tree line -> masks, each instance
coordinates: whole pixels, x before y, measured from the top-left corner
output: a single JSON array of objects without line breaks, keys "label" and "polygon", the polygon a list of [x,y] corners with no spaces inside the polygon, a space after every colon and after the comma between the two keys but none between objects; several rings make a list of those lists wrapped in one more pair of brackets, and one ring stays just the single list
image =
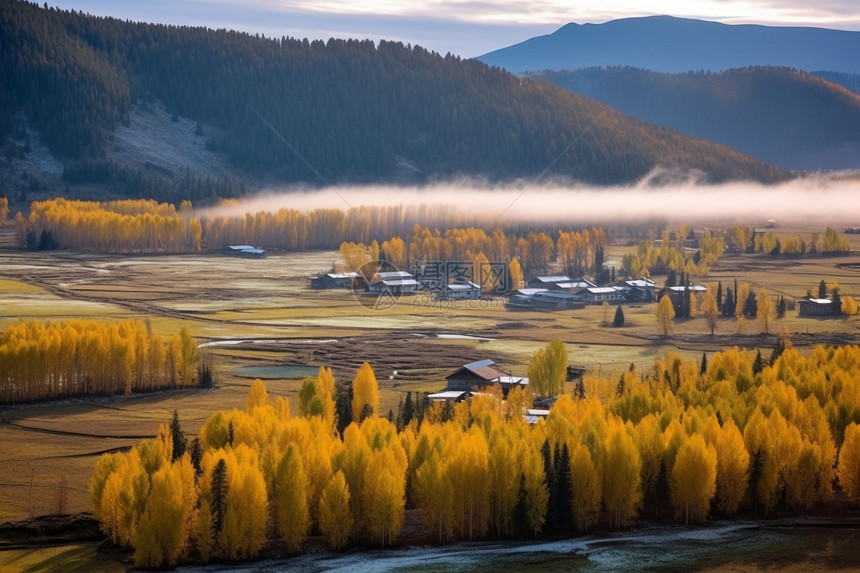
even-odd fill
[{"label": "tree line", "polygon": [[186,387],[203,381],[198,374],[198,351],[187,327],[167,338],[152,332],[146,323],[138,320],[128,320],[112,323],[93,320],[77,320],[58,322],[40,322],[33,320],[22,320],[10,325],[0,333],[0,403],[11,404],[77,396],[99,396]]},{"label": "tree line", "polygon": [[505,401],[498,387],[455,405],[433,404],[407,420],[398,415],[398,423],[380,416],[375,376],[367,363],[357,371],[350,403],[345,401],[328,368],[303,383],[296,416],[287,398],[269,396],[260,380],[252,385],[244,410],[220,411],[211,415],[186,453],[175,449],[176,429],[164,424],[157,438],[142,442],[127,453],[104,454],[97,462],[89,490],[102,528],[113,542],[134,547],[136,567],[165,567],[184,560],[242,560],[257,557],[274,537],[291,553],[300,552],[309,535],[320,535],[336,551],[350,544],[384,546],[397,542],[408,508],[416,508],[426,533],[440,540],[527,537],[629,527],[642,517],[672,516],[683,523],[702,523],[712,514],[765,516],[834,501],[836,495],[853,505],[860,502],[860,346],[817,347],[805,357],[783,339],[767,358],[758,351],[729,349],[694,362],[668,352],[642,373],[632,366],[617,383],[587,375],[573,395],[559,396],[546,419],[530,425],[523,415],[532,402],[528,389],[512,389]]}]

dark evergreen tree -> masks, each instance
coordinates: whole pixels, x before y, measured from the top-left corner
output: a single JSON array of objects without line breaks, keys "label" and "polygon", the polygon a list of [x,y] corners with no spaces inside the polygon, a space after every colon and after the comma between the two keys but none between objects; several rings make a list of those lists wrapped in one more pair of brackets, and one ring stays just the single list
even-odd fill
[{"label": "dark evergreen tree", "polygon": [[183,456],[186,451],[187,445],[187,439],[181,427],[178,415],[178,411],[174,410],[171,426],[172,446],[172,461],[175,461]]},{"label": "dark evergreen tree", "polygon": [[621,373],[616,389],[616,395],[621,398],[625,393],[626,389],[625,384],[625,375]]},{"label": "dark evergreen tree", "polygon": [[402,423],[404,427],[409,425],[415,414],[413,400],[411,391],[408,391],[406,395],[405,401],[403,405]]},{"label": "dark evergreen tree", "polygon": [[827,287],[825,281],[822,279],[819,284],[818,291],[818,298],[821,299],[826,299],[827,297]]},{"label": "dark evergreen tree", "polygon": [[746,317],[755,318],[757,314],[757,302],[755,292],[751,289],[744,304],[743,313]]},{"label": "dark evergreen tree", "polygon": [[729,318],[734,316],[735,309],[736,303],[734,297],[733,291],[731,287],[727,287],[726,292],[725,302],[723,306],[723,316]]},{"label": "dark evergreen tree", "polygon": [[335,388],[335,400],[336,422],[338,433],[342,436],[345,429],[352,421],[352,397],[353,392],[351,383],[345,384],[337,384]]},{"label": "dark evergreen tree", "polygon": [[777,305],[777,318],[782,319],[785,315],[787,305],[784,296],[781,295],[778,300]]},{"label": "dark evergreen tree", "polygon": [[574,390],[574,394],[577,398],[582,399],[586,399],[586,394],[583,377],[581,375],[577,380]]},{"label": "dark evergreen tree", "polygon": [[228,443],[232,448],[234,441],[234,429],[233,422],[231,419],[228,425]]},{"label": "dark evergreen tree", "polygon": [[625,317],[621,305],[618,305],[615,314],[613,321],[613,327],[623,327],[625,322]]},{"label": "dark evergreen tree", "polygon": [[198,476],[202,473],[202,469],[201,464],[203,456],[203,449],[197,436],[192,441],[189,449],[191,462]]},{"label": "dark evergreen tree", "polygon": [[716,295],[716,300],[718,311],[721,312],[723,311],[723,290],[721,281],[719,280]]},{"label": "dark evergreen tree", "polygon": [[665,286],[668,287],[672,287],[677,286],[677,277],[676,273],[674,269],[670,269],[668,272],[666,281]]},{"label": "dark evergreen tree", "polygon": [[707,371],[707,360],[706,353],[703,352],[700,369],[700,374],[704,375]]},{"label": "dark evergreen tree", "polygon": [[[560,450],[560,454],[556,452],[555,465],[555,469],[557,496],[558,520],[559,531],[568,532],[572,530],[574,524],[572,508],[572,483],[569,448],[565,442]],[[555,450],[558,452],[558,445]]]},{"label": "dark evergreen tree", "polygon": [[759,373],[763,370],[764,364],[760,350],[757,350],[756,356],[753,363],[752,367],[753,375],[755,375]]},{"label": "dark evergreen tree", "polygon": [[543,532],[552,534],[558,531],[558,498],[557,481],[554,469],[551,447],[548,440],[545,440],[541,448],[541,454],[543,459],[545,480],[547,490],[549,494],[548,499],[547,513]]},{"label": "dark evergreen tree", "polygon": [[842,302],[838,287],[834,287],[832,290],[832,304],[833,314],[837,316],[841,313]]},{"label": "dark evergreen tree", "polygon": [[526,487],[526,478],[524,473],[521,473],[520,481],[514,513],[514,527],[517,535],[521,540],[530,537],[528,512],[529,508]]},{"label": "dark evergreen tree", "polygon": [[223,521],[227,510],[228,492],[229,488],[226,463],[223,458],[218,461],[213,470],[211,480],[211,502],[212,526],[213,532],[220,532],[223,527]]}]

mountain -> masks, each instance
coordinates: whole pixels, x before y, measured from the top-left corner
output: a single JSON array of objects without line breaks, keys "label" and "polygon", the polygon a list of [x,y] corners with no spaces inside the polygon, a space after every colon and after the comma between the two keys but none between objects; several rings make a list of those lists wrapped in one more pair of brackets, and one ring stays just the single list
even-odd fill
[{"label": "mountain", "polygon": [[533,79],[547,81],[607,104],[629,115],[697,137],[724,144],[769,163],[796,170],[860,168],[860,96],[843,87],[807,73],[786,68],[750,67],[717,73],[697,72],[667,74],[632,68],[594,68],[571,71],[549,71],[527,74]]},{"label": "mountain", "polygon": [[665,16],[620,19],[601,24],[568,24],[551,34],[532,38],[521,43],[488,53],[477,58],[490,65],[500,67],[515,73],[545,70],[566,70],[602,66],[628,66],[670,73],[705,70],[718,71],[755,65],[789,67],[807,71],[822,70],[855,74],[860,73],[860,33],[808,27],[775,27],[756,25],[730,25],[714,22]]},{"label": "mountain", "polygon": [[[136,23],[60,10],[12,0],[0,0],[0,105],[11,112],[0,117],[0,134],[5,135],[6,155],[26,157],[38,143],[62,165],[62,185],[101,184],[103,191],[135,196],[154,195],[163,200],[187,198],[197,201],[244,192],[234,179],[311,184],[371,182],[423,182],[459,176],[475,176],[495,180],[557,176],[599,184],[635,182],[658,166],[701,171],[712,181],[743,178],[774,182],[789,174],[723,147],[656,127],[555,86],[527,81],[475,60],[463,60],[399,43],[346,40],[315,41],[268,38],[230,31]],[[183,170],[181,158],[194,164]]]}]

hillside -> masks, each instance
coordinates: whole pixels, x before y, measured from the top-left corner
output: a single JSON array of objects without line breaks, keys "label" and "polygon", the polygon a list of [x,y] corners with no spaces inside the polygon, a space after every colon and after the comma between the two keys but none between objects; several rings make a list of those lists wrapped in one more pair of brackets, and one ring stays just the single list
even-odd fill
[{"label": "hillside", "polygon": [[592,68],[567,72],[551,71],[529,74],[532,78],[547,81],[607,104],[627,114],[697,137],[724,144],[762,160],[788,169],[803,170],[860,168],[860,96],[840,86],[807,73],[784,68],[751,67],[715,73],[666,74],[631,68]]},{"label": "hillside", "polygon": [[755,65],[789,67],[807,71],[824,70],[846,73],[860,73],[860,33],[817,28],[728,25],[714,22],[665,16],[620,19],[600,24],[567,24],[552,34],[532,38],[521,43],[488,53],[477,58],[486,63],[504,68],[514,73],[543,70],[565,70],[601,66],[628,66],[670,73],[705,70],[718,71]]},{"label": "hillside", "polygon": [[[243,180],[314,184],[387,181],[416,183],[459,176],[478,176],[497,181],[523,177],[560,176],[601,185],[637,181],[658,165],[700,171],[713,181],[739,178],[773,182],[788,174],[721,146],[699,141],[626,117],[615,110],[553,86],[526,81],[475,60],[463,60],[392,42],[271,39],[231,31],[134,23],[57,10],[12,0],[0,0],[0,105],[15,112],[0,119],[7,155],[26,155],[28,126],[64,167],[63,184],[100,184],[115,193],[177,201],[183,194],[195,201],[244,192],[233,176],[240,174]],[[175,161],[161,162],[150,144],[131,145],[124,130],[138,128],[141,115],[163,108],[196,151],[175,153],[206,165],[185,172]]]}]

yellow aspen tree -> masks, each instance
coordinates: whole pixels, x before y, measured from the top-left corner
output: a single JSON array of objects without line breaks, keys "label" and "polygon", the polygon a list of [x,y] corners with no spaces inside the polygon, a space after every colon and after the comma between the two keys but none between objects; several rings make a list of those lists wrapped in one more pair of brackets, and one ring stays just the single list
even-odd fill
[{"label": "yellow aspen tree", "polygon": [[278,532],[290,553],[297,553],[301,550],[311,525],[308,503],[308,481],[303,466],[301,456],[295,444],[290,444],[277,466],[274,481],[274,497]]},{"label": "yellow aspen tree", "polygon": [[469,540],[482,538],[488,530],[490,513],[489,449],[483,434],[477,427],[472,427],[464,436],[452,457],[450,469],[454,485],[454,505],[458,523],[457,529],[463,537]]},{"label": "yellow aspen tree", "polygon": [[689,292],[689,318],[695,318],[698,314],[698,299],[695,292]]},{"label": "yellow aspen tree", "polygon": [[202,248],[202,227],[200,223],[199,218],[193,217],[189,223],[191,239],[191,244],[192,250],[199,252]]},{"label": "yellow aspen tree", "polygon": [[522,268],[517,257],[510,258],[508,265],[508,270],[511,282],[509,286],[512,291],[523,287],[524,281]]},{"label": "yellow aspen tree", "polygon": [[350,509],[354,524],[354,534],[357,534],[366,527],[366,513],[362,493],[364,489],[367,470],[371,460],[371,451],[364,436],[356,423],[352,423],[344,431],[342,449],[338,452],[333,461],[333,470],[343,472],[350,492]]},{"label": "yellow aspen tree", "polygon": [[335,551],[339,551],[345,547],[349,540],[353,527],[353,520],[349,508],[350,492],[343,473],[339,471],[332,476],[324,488],[320,499],[318,520],[320,528],[328,546]]},{"label": "yellow aspen tree", "polygon": [[667,336],[673,329],[675,313],[671,298],[667,295],[663,295],[658,304],[656,314],[658,328],[662,331],[664,336]]},{"label": "yellow aspen tree", "polygon": [[842,297],[841,311],[843,315],[849,316],[853,316],[857,315],[858,311],[858,305],[854,297],[850,296]]},{"label": "yellow aspen tree", "polygon": [[528,369],[529,382],[535,394],[544,397],[551,397],[561,394],[566,376],[568,363],[567,348],[560,339],[554,339],[544,348],[537,351],[530,361]]},{"label": "yellow aspen tree", "polygon": [[597,522],[602,496],[602,477],[599,466],[595,462],[590,449],[586,444],[580,444],[575,447],[571,456],[571,486],[572,492],[571,497],[572,509],[576,528],[580,531],[586,531]]},{"label": "yellow aspen tree", "polygon": [[769,295],[766,289],[762,288],[756,298],[757,306],[757,318],[766,334],[769,333],[769,326],[775,318],[776,314],[775,306],[773,301]]},{"label": "yellow aspen tree", "polygon": [[187,522],[184,515],[183,486],[178,466],[165,465],[152,475],[151,487],[144,510],[140,519],[135,540],[134,563],[136,568],[158,568],[175,566],[188,537]]},{"label": "yellow aspen tree", "polygon": [[489,449],[489,467],[491,500],[490,515],[491,531],[497,536],[508,536],[512,531],[512,524],[511,520],[516,506],[519,486],[519,478],[521,471],[516,459],[515,442],[517,438],[512,435],[511,426],[504,424],[497,424],[488,441]]},{"label": "yellow aspen tree", "polygon": [[405,500],[405,475],[402,469],[396,461],[391,447],[385,447],[372,453],[371,460],[365,478],[364,490],[360,493],[365,497],[364,503],[367,513],[367,528],[373,540],[378,541],[383,548],[386,542],[390,545],[400,532],[404,520]]},{"label": "yellow aspen tree", "polygon": [[353,392],[352,409],[354,422],[360,422],[369,417],[376,415],[379,405],[378,385],[375,375],[370,365],[365,361],[357,372],[353,382]]},{"label": "yellow aspen tree", "polygon": [[671,496],[677,516],[683,518],[685,524],[700,523],[706,519],[710,508],[710,503],[716,490],[717,455],[714,447],[705,443],[704,439],[699,434],[693,434],[679,449],[671,472],[670,487]]},{"label": "yellow aspen tree", "polygon": [[7,222],[9,214],[8,198],[3,195],[0,199],[0,226],[5,226]]},{"label": "yellow aspen tree", "polygon": [[728,516],[736,513],[746,494],[749,475],[749,467],[750,457],[747,451],[740,431],[732,419],[728,419],[718,431],[714,445],[716,450],[717,456],[716,497],[721,508]]},{"label": "yellow aspen tree", "polygon": [[545,525],[549,498],[549,493],[546,482],[543,459],[534,439],[529,442],[521,442],[519,455],[522,481],[524,487],[525,525],[529,533],[533,536],[539,535]]},{"label": "yellow aspen tree", "polygon": [[712,336],[714,335],[714,332],[717,325],[717,320],[720,314],[716,298],[716,292],[713,285],[708,285],[707,290],[701,305],[700,311],[706,320]]},{"label": "yellow aspen tree", "polygon": [[256,408],[262,407],[268,404],[268,396],[265,384],[258,377],[252,384],[246,399],[246,412],[250,414],[253,413]]},{"label": "yellow aspen tree", "polygon": [[424,462],[420,466],[414,474],[414,487],[416,494],[416,503],[424,526],[435,532],[440,542],[449,541],[452,537],[455,518],[454,509],[452,476],[448,470],[448,464],[443,461],[438,451],[433,450]]},{"label": "yellow aspen tree", "polygon": [[228,480],[229,484],[222,529],[215,538],[222,557],[231,561],[255,558],[266,543],[266,524],[268,512],[268,502],[265,481],[255,461],[256,457],[243,443],[228,453]]},{"label": "yellow aspen tree", "polygon": [[635,520],[642,499],[641,482],[641,459],[633,440],[622,423],[614,422],[607,437],[604,448],[603,485],[602,489],[604,505],[610,517],[610,527],[619,528],[628,526]]},{"label": "yellow aspen tree", "polygon": [[736,305],[735,312],[735,316],[741,320],[744,316],[744,310],[747,299],[749,298],[750,290],[749,284],[744,282],[739,285],[736,293],[735,294]]},{"label": "yellow aspen tree", "polygon": [[848,502],[854,505],[860,504],[860,426],[853,422],[846,427],[844,440],[839,452],[837,475],[841,489]]},{"label": "yellow aspen tree", "polygon": [[473,259],[474,269],[473,281],[481,286],[483,293],[489,293],[496,287],[495,278],[489,260],[483,252],[479,252]]}]

